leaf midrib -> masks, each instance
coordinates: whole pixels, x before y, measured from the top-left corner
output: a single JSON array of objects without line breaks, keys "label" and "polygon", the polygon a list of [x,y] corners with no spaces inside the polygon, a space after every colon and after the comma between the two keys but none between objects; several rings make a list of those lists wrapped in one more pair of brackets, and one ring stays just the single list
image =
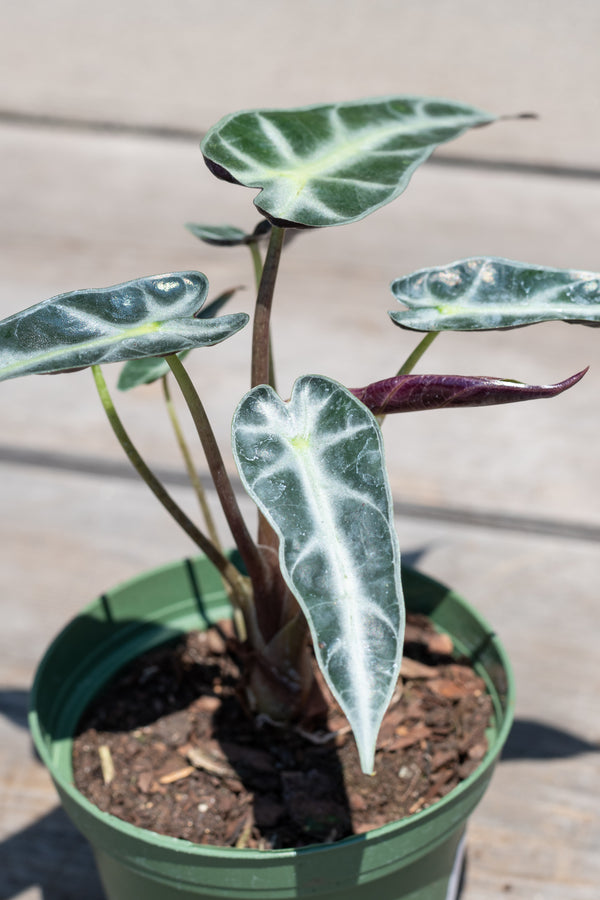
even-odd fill
[{"label": "leaf midrib", "polygon": [[27,355],[25,359],[19,360],[0,369],[0,374],[9,373],[24,368],[34,366],[62,355],[63,356],[71,352],[75,353],[82,349],[92,349],[96,347],[106,346],[120,342],[124,339],[141,336],[166,329],[164,322],[153,321],[130,329],[123,329],[115,334],[105,336],[68,345],[64,345],[59,349],[46,351],[35,356]]},{"label": "leaf midrib", "polygon": [[[353,658],[358,661],[357,670],[365,671],[364,643],[357,639],[357,629],[351,627],[352,621],[348,608],[350,604],[343,601],[351,601],[355,595],[344,583],[352,573],[352,566],[348,564],[348,555],[344,552],[336,536],[336,526],[330,511],[331,505],[329,494],[321,486],[323,479],[318,476],[321,469],[314,459],[314,454],[310,441],[305,439],[303,435],[297,434],[302,440],[302,449],[299,453],[298,444],[289,452],[295,457],[305,485],[304,492],[311,508],[313,521],[320,520],[323,524],[319,530],[331,539],[320,550],[332,559],[330,570],[334,575],[334,583],[341,613],[338,617],[346,624],[342,634],[350,637],[354,650]],[[355,702],[354,708],[359,711],[360,724],[363,730],[366,722],[364,710],[368,708],[368,703]],[[360,697],[360,690],[355,690],[352,695]],[[356,616],[355,627],[360,621],[360,616]],[[348,669],[351,680],[353,673]]]},{"label": "leaf midrib", "polygon": [[[349,141],[344,141],[343,145],[336,150],[318,154],[311,160],[303,162],[298,173],[298,167],[269,167],[258,163],[261,176],[257,171],[257,177],[276,178],[284,177],[299,184],[300,191],[308,181],[338,165],[343,164],[348,160],[390,137],[397,136],[403,133],[414,133],[419,130],[419,122],[422,126],[421,130],[427,130],[431,127],[451,127],[456,128],[467,127],[470,123],[465,121],[459,126],[460,113],[455,117],[444,117],[436,118],[434,123],[419,115],[412,116],[409,120],[400,123],[397,121],[376,131],[364,128],[364,133]],[[412,157],[427,154],[431,147],[437,145],[437,140],[420,148],[393,149],[388,152],[394,155],[406,154]],[[257,159],[249,155],[248,160],[256,169]],[[327,142],[335,147],[335,138]],[[252,184],[253,187],[261,187],[261,184]],[[230,147],[230,141],[224,141]],[[296,157],[301,161],[302,157]]]},{"label": "leaf midrib", "polygon": [[572,317],[574,314],[580,317],[593,316],[600,317],[600,310],[590,308],[590,304],[572,303],[565,304],[564,302],[553,304],[551,309],[537,304],[531,305],[529,300],[525,299],[511,303],[499,303],[447,304],[423,307],[414,306],[410,308],[410,312],[426,312],[433,310],[445,317],[453,317],[459,315],[472,316],[474,312],[487,315],[514,316],[520,314],[527,316],[554,318]]}]

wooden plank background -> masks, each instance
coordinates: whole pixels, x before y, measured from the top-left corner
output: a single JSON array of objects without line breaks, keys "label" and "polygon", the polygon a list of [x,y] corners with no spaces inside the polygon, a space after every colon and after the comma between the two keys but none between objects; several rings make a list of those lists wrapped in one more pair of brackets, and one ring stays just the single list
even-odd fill
[{"label": "wooden plank background", "polygon": [[[499,113],[535,110],[539,121],[501,122],[450,145],[417,174],[403,198],[359,224],[300,237],[286,254],[274,323],[280,384],[285,392],[304,371],[323,371],[353,386],[390,374],[414,343],[388,323],[389,280],[419,267],[485,253],[550,265],[600,270],[600,119],[598,106],[600,6],[591,0],[577,3],[577,15],[556,0],[485,5],[467,0],[399,4],[390,0],[307,0],[300,6],[265,0],[252,4],[226,0],[216,6],[183,0],[153,4],[109,0],[97,8],[66,0],[5,5],[0,63],[0,312],[3,316],[60,291],[111,284],[145,274],[199,267],[208,274],[214,291],[252,281],[246,253],[201,246],[182,230],[187,220],[254,225],[250,192],[215,181],[203,166],[197,145],[200,136],[219,116],[238,108],[297,104],[399,92],[453,97]],[[542,383],[560,380],[588,363],[591,371],[576,389],[550,402],[399,417],[386,424],[386,444],[402,546],[428,572],[452,584],[493,622],[513,658],[518,688],[517,723],[488,794],[470,824],[468,876],[463,900],[596,900],[599,895],[600,676],[598,667],[600,498],[600,366],[597,330],[553,324],[501,334],[446,335],[436,341],[422,370],[497,375]],[[89,852],[58,808],[49,778],[34,757],[25,726],[27,694],[36,663],[52,635],[90,598],[139,570],[190,553],[190,545],[131,476],[95,402],[89,372],[5,383],[0,392],[0,573],[5,619],[0,635],[0,900],[94,900],[101,897]],[[248,336],[244,332],[192,363],[219,436],[227,442],[231,411],[247,383]],[[183,506],[194,509],[154,387],[121,398],[122,413],[148,459],[166,475]],[[236,295],[236,309],[252,309],[250,289]]]}]

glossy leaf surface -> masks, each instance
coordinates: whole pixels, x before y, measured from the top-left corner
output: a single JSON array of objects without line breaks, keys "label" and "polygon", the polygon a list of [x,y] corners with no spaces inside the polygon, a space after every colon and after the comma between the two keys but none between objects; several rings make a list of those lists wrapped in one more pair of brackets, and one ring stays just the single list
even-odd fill
[{"label": "glossy leaf surface", "polygon": [[446,266],[424,269],[394,281],[391,287],[394,297],[408,309],[390,312],[391,319],[403,328],[425,331],[507,329],[552,320],[558,320],[590,325],[600,325],[600,274],[535,266],[494,257],[478,257],[459,261]]},{"label": "glossy leaf surface", "polygon": [[[117,386],[119,390],[124,392],[144,384],[150,384],[170,373],[170,367],[163,357],[151,357],[139,359],[131,359],[126,362],[120,374]],[[237,289],[232,289],[220,295],[195,314],[196,318],[206,319],[217,315],[221,308],[233,297]],[[184,359],[190,351],[186,350],[178,354],[180,359]]]},{"label": "glossy leaf surface", "polygon": [[307,617],[319,666],[349,720],[356,739],[364,772],[372,771],[375,739],[398,677],[404,629],[404,613],[400,574],[400,555],[394,527],[391,496],[384,464],[380,429],[370,412],[343,387],[327,378],[307,375],[296,382],[290,402],[285,404],[269,386],[259,386],[247,394],[235,413],[233,427],[234,454],[244,485],[280,537],[280,570]]},{"label": "glossy leaf surface", "polygon": [[104,289],[92,289],[66,293],[37,304],[0,322],[0,381],[32,373],[50,373],[131,359],[177,353],[187,349],[215,344],[234,334],[248,322],[248,316],[242,313],[213,319],[196,318],[196,314],[205,302],[208,284],[206,277],[199,272],[180,272],[135,280]]},{"label": "glossy leaf surface", "polygon": [[376,382],[359,389],[352,389],[352,393],[366,405],[374,415],[385,415],[394,413],[449,408],[495,405],[556,396],[576,384],[585,375],[586,369],[556,384],[546,385],[531,385],[513,381],[480,376],[413,374],[398,376]]},{"label": "glossy leaf surface", "polygon": [[438,145],[457,137],[467,129],[493,121],[495,117],[466,105],[439,99],[401,96],[392,96],[352,102],[326,104],[287,110],[250,110],[227,116],[209,131],[202,144],[205,161],[213,173],[223,179],[261,190],[255,201],[257,208],[275,224],[319,227],[349,223],[363,217],[392,200],[404,191],[414,170],[424,162]]}]

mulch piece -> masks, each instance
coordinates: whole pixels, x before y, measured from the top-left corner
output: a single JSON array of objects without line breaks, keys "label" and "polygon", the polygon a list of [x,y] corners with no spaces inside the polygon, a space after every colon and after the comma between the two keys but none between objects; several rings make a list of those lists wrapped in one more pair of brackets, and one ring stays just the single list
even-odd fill
[{"label": "mulch piece", "polygon": [[333,841],[378,827],[420,811],[442,798],[474,770],[485,755],[492,705],[481,678],[475,674],[467,660],[453,658],[451,639],[436,632],[425,616],[409,615],[401,682],[385,717],[379,737],[374,776],[362,774],[354,741],[345,718],[332,698],[327,722],[321,731],[308,735],[297,729],[285,730],[248,718],[236,699],[237,665],[227,651],[223,634],[230,634],[228,622],[206,632],[195,632],[142,656],[122,670],[85,713],[72,746],[76,788],[101,809],[142,828],[204,844],[265,849],[279,849]]}]

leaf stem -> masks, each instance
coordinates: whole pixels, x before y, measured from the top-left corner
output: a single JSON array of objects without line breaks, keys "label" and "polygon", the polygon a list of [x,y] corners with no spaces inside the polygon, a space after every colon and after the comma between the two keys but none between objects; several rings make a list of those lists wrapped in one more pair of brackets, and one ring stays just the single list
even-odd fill
[{"label": "leaf stem", "polygon": [[[260,287],[263,270],[263,262],[259,247],[258,242],[253,242],[248,245],[252,258],[254,268],[255,282],[257,293]],[[269,367],[268,384],[276,391],[276,384],[274,362],[272,336],[269,328],[269,340],[268,351]]]},{"label": "leaf stem", "polygon": [[258,290],[253,327],[251,387],[269,383],[270,359],[270,352],[269,343],[271,310],[280,257],[286,229],[277,226],[273,226]]},{"label": "leaf stem", "polygon": [[247,245],[251,254],[254,268],[255,283],[257,288],[260,286],[263,268],[263,263],[259,247],[258,242],[254,241]]},{"label": "leaf stem", "polygon": [[[274,291],[285,234],[285,229],[273,225],[270,235],[264,266],[259,266],[260,255],[257,249],[252,252],[255,266],[255,273],[258,279],[257,294],[253,327],[251,385],[268,384],[275,389],[275,381],[270,322]],[[278,545],[277,536],[260,510],[258,516],[258,544],[276,549]]]},{"label": "leaf stem", "polygon": [[205,492],[195,466],[188,446],[172,399],[167,374],[161,378],[165,402],[174,433],[185,464],[186,470],[202,512],[210,540],[219,551],[223,553],[221,543],[215,525],[211,510],[208,504]]},{"label": "leaf stem", "polygon": [[439,332],[432,331],[427,333],[417,346],[404,362],[397,374],[399,376],[410,374],[416,365],[437,336],[438,336]]},{"label": "leaf stem", "polygon": [[175,353],[165,357],[180,388],[193,420],[204,451],[211,476],[223,510],[235,542],[242,557],[256,594],[260,593],[269,580],[268,569],[260,551],[252,539],[242,516],[215,437],[202,402],[185,368]]},{"label": "leaf stem", "polygon": [[244,578],[236,568],[211,542],[189,518],[174,500],[144,461],[130,438],[116,410],[101,369],[99,365],[93,365],[91,369],[101,402],[113,431],[125,453],[137,472],[164,507],[192,540],[207,556],[232,588],[234,599],[241,606],[249,595],[249,590]]}]

